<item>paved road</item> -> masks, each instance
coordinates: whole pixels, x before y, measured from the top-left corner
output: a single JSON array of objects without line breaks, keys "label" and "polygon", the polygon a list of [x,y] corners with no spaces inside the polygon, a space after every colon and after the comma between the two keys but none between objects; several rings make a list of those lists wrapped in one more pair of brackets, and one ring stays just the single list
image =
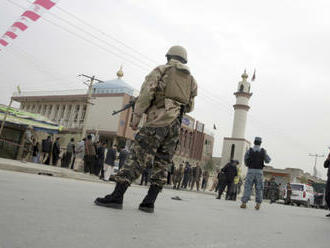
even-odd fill
[{"label": "paved road", "polygon": [[[262,209],[258,212],[254,210],[252,203],[247,210],[240,210],[237,202],[220,201],[209,195],[187,192],[179,192],[171,190],[166,190],[160,195],[155,214],[149,214],[138,211],[137,206],[148,189],[141,187],[131,187],[126,194],[124,210],[114,210],[95,206],[93,202],[94,198],[107,193],[112,190],[114,185],[43,176],[0,170],[0,248],[7,248],[59,248],[124,247],[122,248],[198,247],[216,248],[227,247],[233,248],[238,247],[268,248],[275,247],[329,247],[330,241],[330,219],[325,219],[325,210],[308,209],[277,205],[264,204]],[[170,198],[176,195],[180,196],[184,201],[175,201]]]}]

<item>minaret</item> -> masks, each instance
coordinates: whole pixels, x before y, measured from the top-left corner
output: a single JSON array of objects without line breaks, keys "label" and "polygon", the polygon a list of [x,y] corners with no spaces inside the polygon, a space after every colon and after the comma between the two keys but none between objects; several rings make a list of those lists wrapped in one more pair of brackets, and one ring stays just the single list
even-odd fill
[{"label": "minaret", "polygon": [[250,84],[247,80],[248,76],[245,70],[244,73],[241,75],[242,79],[238,84],[237,92],[233,93],[236,97],[236,104],[233,106],[235,111],[234,116],[232,135],[232,139],[233,138],[245,139],[245,133],[247,117],[247,112],[248,112],[250,108],[248,104],[249,100],[252,95],[252,93],[250,93]]},{"label": "minaret", "polygon": [[241,75],[242,79],[238,84],[237,90],[234,94],[236,97],[236,101],[235,105],[233,105],[235,113],[234,112],[233,128],[231,137],[225,137],[223,143],[221,162],[222,167],[226,164],[231,160],[238,160],[240,164],[242,175],[244,177],[246,173],[246,166],[244,166],[244,158],[245,152],[249,149],[250,145],[249,141],[245,139],[245,134],[247,119],[247,114],[250,108],[249,105],[249,100],[252,95],[250,91],[250,84],[247,80],[248,76],[245,70],[244,73]]}]

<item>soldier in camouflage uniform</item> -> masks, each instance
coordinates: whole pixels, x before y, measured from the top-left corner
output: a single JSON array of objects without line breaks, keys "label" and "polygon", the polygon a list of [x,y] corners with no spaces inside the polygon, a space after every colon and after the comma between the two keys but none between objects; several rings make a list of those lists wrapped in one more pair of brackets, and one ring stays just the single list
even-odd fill
[{"label": "soldier in camouflage uniform", "polygon": [[184,170],[182,162],[179,167],[180,168],[175,168],[174,175],[174,179],[173,177],[174,183],[173,188],[175,189],[179,189],[180,187],[180,186],[183,176]]},{"label": "soldier in camouflage uniform", "polygon": [[144,113],[147,116],[146,121],[135,137],[135,141],[132,147],[131,153],[124,166],[115,177],[117,183],[113,193],[102,198],[96,198],[95,204],[102,206],[122,209],[123,196],[127,189],[133,181],[137,179],[143,170],[148,165],[152,165],[152,173],[150,179],[151,184],[147,195],[139,206],[140,210],[148,212],[154,212],[154,203],[158,195],[166,181],[165,171],[169,163],[171,163],[179,138],[182,114],[193,111],[194,104],[194,98],[197,94],[197,85],[187,66],[187,54],[185,49],[180,46],[172,46],[166,54],[167,60],[167,64],[156,67],[146,78],[142,86],[140,93],[136,101],[131,123],[132,130],[137,130],[139,123]]}]

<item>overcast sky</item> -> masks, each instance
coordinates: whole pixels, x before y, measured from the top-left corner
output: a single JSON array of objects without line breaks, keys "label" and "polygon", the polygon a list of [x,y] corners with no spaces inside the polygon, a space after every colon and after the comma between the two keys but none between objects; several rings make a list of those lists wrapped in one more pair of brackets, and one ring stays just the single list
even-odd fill
[{"label": "overcast sky", "polygon": [[[330,69],[330,2],[326,0],[248,1],[241,1],[147,0],[99,0],[95,1],[79,0],[61,0],[54,8],[33,24],[9,46],[0,53],[0,69],[1,81],[0,102],[6,104],[18,83],[23,90],[58,90],[83,88],[84,86],[76,76],[80,73],[94,75],[103,80],[112,80],[121,64],[124,68],[124,80],[138,90],[146,74],[159,64],[165,62],[164,54],[171,45],[182,45],[187,48],[190,68],[199,85],[199,95],[196,100],[196,108],[192,116],[205,123],[209,131],[216,123],[214,156],[221,156],[223,137],[229,137],[232,131],[234,92],[245,68],[251,77],[255,67],[257,71],[257,78],[251,87],[253,95],[250,101],[246,138],[252,141],[255,136],[263,137],[265,147],[272,158],[272,166],[279,168],[293,167],[312,172],[314,159],[307,155],[311,153],[327,154],[330,143],[328,131],[330,118],[329,109]],[[30,6],[26,0],[0,0],[0,34],[4,33],[24,10],[9,2],[14,2],[25,7]],[[326,175],[321,157],[318,164],[318,170]],[[78,21],[75,17],[82,19],[85,23]]]}]

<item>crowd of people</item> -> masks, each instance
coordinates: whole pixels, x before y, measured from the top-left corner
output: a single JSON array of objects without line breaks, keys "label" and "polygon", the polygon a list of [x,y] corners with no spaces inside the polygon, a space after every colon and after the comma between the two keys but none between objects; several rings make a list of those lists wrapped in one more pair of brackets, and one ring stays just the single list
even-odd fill
[{"label": "crowd of people", "polygon": [[47,165],[59,166],[65,168],[69,168],[73,170],[92,174],[99,177],[104,180],[110,180],[110,176],[114,174],[115,162],[118,159],[118,170],[122,167],[128,155],[128,149],[124,147],[119,148],[115,145],[108,147],[108,143],[98,141],[94,142],[92,135],[89,135],[76,144],[74,138],[71,138],[65,148],[61,148],[60,141],[60,137],[55,138],[53,142],[51,135],[39,142],[29,130],[25,135],[25,143],[22,158],[23,162],[28,162],[39,163]]}]

